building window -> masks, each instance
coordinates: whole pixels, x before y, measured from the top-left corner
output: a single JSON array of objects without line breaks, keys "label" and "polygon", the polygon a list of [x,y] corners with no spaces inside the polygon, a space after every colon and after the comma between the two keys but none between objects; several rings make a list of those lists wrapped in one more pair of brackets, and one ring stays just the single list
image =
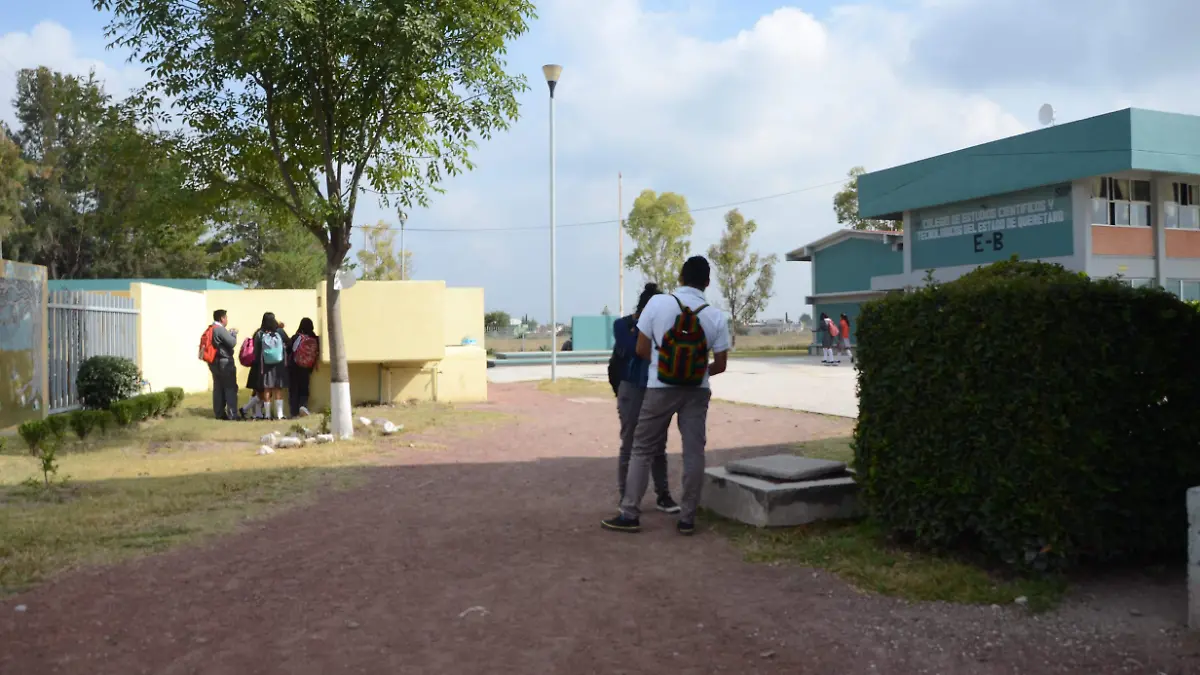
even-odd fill
[{"label": "building window", "polygon": [[1194,281],[1184,280],[1181,284],[1181,292],[1178,296],[1185,301],[1200,301],[1200,281]]},{"label": "building window", "polygon": [[1140,288],[1153,286],[1155,280],[1147,278],[1134,278],[1116,277],[1115,279],[1118,283],[1135,288]]},{"label": "building window", "polygon": [[1173,183],[1172,200],[1164,202],[1165,221],[1164,226],[1169,228],[1192,229],[1200,229],[1200,185],[1183,183]]},{"label": "building window", "polygon": [[1092,179],[1091,193],[1092,217],[1092,224],[1131,226],[1151,226],[1151,192],[1150,181],[1100,177]]}]

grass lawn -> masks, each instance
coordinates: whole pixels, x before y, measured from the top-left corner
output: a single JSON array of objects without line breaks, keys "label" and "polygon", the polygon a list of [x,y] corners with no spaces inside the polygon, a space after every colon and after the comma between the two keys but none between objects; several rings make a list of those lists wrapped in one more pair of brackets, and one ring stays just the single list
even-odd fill
[{"label": "grass lawn", "polygon": [[[269,515],[313,497],[321,489],[345,489],[363,477],[360,469],[381,454],[377,439],[361,432],[354,441],[279,450],[273,455],[256,456],[260,436],[271,431],[286,432],[293,422],[220,422],[212,419],[209,394],[187,397],[175,416],[144,424],[139,431],[110,432],[109,436],[82,445],[70,435],[59,455],[59,476],[68,480],[48,490],[27,486],[27,479],[42,480],[38,462],[25,454],[21,439],[8,438],[0,463],[0,593],[18,591],[61,571],[82,565],[109,563],[140,554],[157,552],[207,536],[232,531],[245,521]],[[366,408],[356,411],[370,418],[384,417],[412,432],[433,427],[486,421],[497,415],[432,404],[389,408]],[[314,427],[320,424],[319,415],[301,422]]]},{"label": "grass lawn", "polygon": [[549,380],[541,380],[537,386],[540,391],[571,397],[585,397],[614,398],[611,386],[605,381],[600,381],[575,378],[563,378],[554,383]]},{"label": "grass lawn", "polygon": [[[1062,597],[1067,585],[1059,579],[1002,578],[966,561],[950,556],[928,553],[890,544],[883,533],[869,522],[820,523],[792,528],[766,529],[742,525],[709,514],[717,531],[725,535],[741,550],[747,561],[765,563],[790,563],[820,568],[835,573],[856,587],[866,591],[918,601],[940,601],[975,604],[1011,604],[1017,597],[1025,596],[1032,611],[1043,611],[1054,607]],[[794,451],[805,456],[853,462],[849,438],[835,438],[796,444]]]}]

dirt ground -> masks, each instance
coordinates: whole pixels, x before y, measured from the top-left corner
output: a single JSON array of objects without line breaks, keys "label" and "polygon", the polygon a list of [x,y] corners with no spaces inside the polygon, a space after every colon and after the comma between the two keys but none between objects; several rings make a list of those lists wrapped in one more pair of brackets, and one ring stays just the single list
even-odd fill
[{"label": "dirt ground", "polygon": [[[1200,673],[1200,645],[1182,631],[1187,588],[1177,583],[1084,586],[1059,612],[1034,619],[1019,609],[920,604],[864,595],[829,574],[798,567],[748,564],[715,532],[679,538],[668,516],[647,515],[642,535],[606,533],[597,524],[615,508],[616,423],[612,400],[567,400],[523,384],[492,386],[490,409],[516,414],[514,421],[398,442],[362,488],[322,499],[208,544],[122,565],[67,574],[24,595],[4,598],[0,616],[0,674],[13,675],[63,673],[112,674],[523,673],[834,673]],[[849,420],[717,403],[710,414],[710,463],[766,451],[775,444],[850,433]],[[672,479],[678,485],[679,461],[672,460]]]}]

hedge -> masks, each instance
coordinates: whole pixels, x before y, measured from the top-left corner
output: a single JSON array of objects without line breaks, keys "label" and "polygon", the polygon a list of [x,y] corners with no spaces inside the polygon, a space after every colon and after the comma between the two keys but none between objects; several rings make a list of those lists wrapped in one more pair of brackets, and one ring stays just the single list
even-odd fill
[{"label": "hedge", "polygon": [[939,549],[971,548],[1014,568],[1061,569],[1086,560],[1103,561],[1183,552],[1186,547],[1185,491],[1200,480],[1200,313],[1161,289],[1134,289],[1112,281],[1093,281],[1050,264],[1008,262],[986,267],[955,282],[890,296],[864,305],[858,323],[859,415],[854,442],[857,468],[870,515],[897,535]]},{"label": "hedge", "polygon": [[111,356],[96,356],[86,359],[81,365],[76,380],[76,389],[84,406],[93,409],[107,409],[116,401],[124,400],[136,395],[141,388],[141,375],[135,363],[129,359]]},{"label": "hedge", "polygon": [[163,416],[176,409],[183,400],[184,394],[183,389],[169,388],[161,392],[142,394],[129,399],[116,401],[111,404],[110,409],[112,417],[119,426],[128,427],[149,419]]}]

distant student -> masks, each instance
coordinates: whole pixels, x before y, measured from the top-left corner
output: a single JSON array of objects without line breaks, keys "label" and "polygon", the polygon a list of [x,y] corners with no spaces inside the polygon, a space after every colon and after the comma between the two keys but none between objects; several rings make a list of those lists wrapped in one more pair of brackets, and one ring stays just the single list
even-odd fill
[{"label": "distant student", "polygon": [[826,313],[822,313],[820,319],[821,323],[823,360],[823,364],[829,366],[836,366],[839,362],[834,353],[834,348],[838,343],[839,327],[830,319]]},{"label": "distant student", "polygon": [[639,415],[620,515],[602,522],[604,529],[625,532],[640,532],[640,503],[648,486],[653,457],[666,441],[672,418],[676,418],[683,445],[683,493],[677,531],[683,535],[693,535],[704,479],[707,412],[711,396],[709,377],[725,372],[731,343],[727,322],[721,311],[708,305],[704,292],[710,282],[710,265],[704,257],[696,256],[685,261],[680,276],[681,287],[672,295],[657,295],[647,303],[638,320],[637,356],[650,361],[647,389]]},{"label": "distant student", "polygon": [[311,375],[317,369],[320,359],[320,346],[319,337],[315,334],[312,320],[306,317],[301,320],[296,333],[291,342],[290,349],[292,356],[289,367],[288,389],[290,413],[292,417],[308,416],[310,412],[307,407],[309,397]]},{"label": "distant student", "polygon": [[208,362],[213,381],[213,408],[215,418],[223,420],[236,420],[237,397],[236,368],[233,358],[238,331],[227,329],[228,319],[226,310],[219,309],[213,312],[213,322],[201,340],[201,358]]},{"label": "distant student", "polygon": [[[616,393],[618,414],[620,423],[620,444],[618,467],[618,496],[623,499],[626,487],[627,474],[634,443],[634,438],[640,412],[647,389],[650,362],[637,356],[637,323],[648,302],[660,293],[657,284],[647,283],[640,297],[635,313],[617,319],[613,324],[614,342],[614,353],[619,381]],[[671,514],[678,513],[680,508],[670,495],[666,449],[666,436],[652,454],[650,471],[657,497],[656,509]]]},{"label": "distant student", "polygon": [[[282,390],[288,388],[288,347],[289,339],[272,312],[266,312],[263,317],[260,329],[253,335],[255,359],[252,375],[251,388],[259,392],[266,419],[285,419]],[[275,407],[272,413],[272,403]]]},{"label": "distant student", "polygon": [[840,320],[839,324],[841,345],[843,353],[850,359],[852,364],[854,361],[850,336],[850,322],[848,317],[844,312],[840,316]]}]

